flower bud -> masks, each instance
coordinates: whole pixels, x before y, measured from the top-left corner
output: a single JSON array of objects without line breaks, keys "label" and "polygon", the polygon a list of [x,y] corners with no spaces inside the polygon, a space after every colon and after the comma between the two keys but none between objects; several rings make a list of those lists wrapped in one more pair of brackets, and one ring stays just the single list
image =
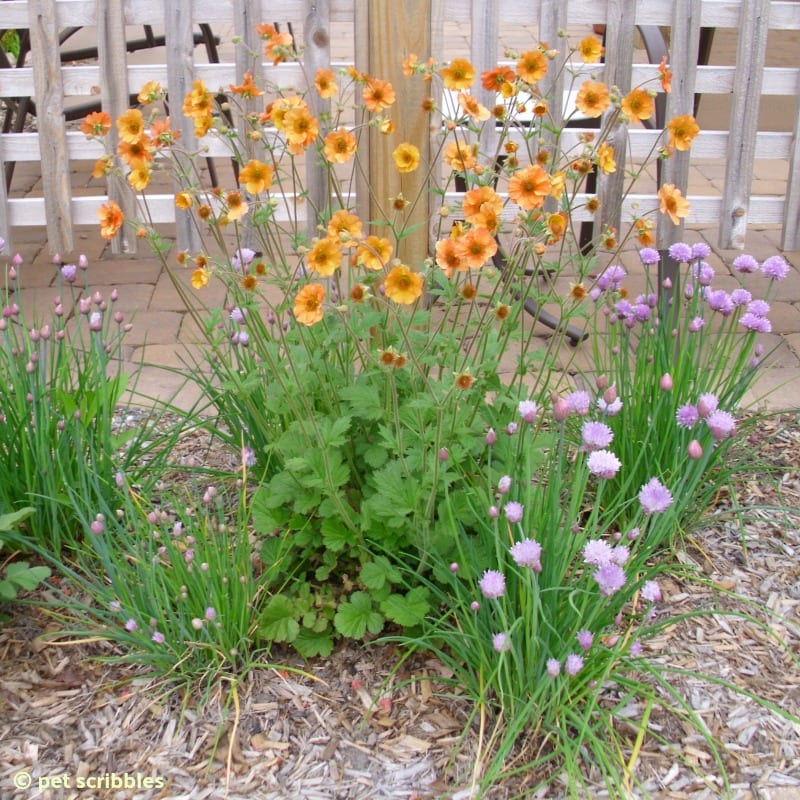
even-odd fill
[{"label": "flower bud", "polygon": [[690,442],[687,448],[687,452],[690,458],[697,460],[701,458],[703,454],[703,449],[699,442],[695,439]]},{"label": "flower bud", "polygon": [[661,390],[665,392],[671,391],[673,387],[673,381],[669,373],[665,373],[661,378],[659,384]]}]

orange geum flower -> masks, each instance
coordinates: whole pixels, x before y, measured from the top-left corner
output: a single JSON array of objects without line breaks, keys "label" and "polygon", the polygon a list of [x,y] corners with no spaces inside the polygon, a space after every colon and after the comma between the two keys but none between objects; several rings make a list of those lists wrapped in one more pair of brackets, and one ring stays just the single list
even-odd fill
[{"label": "orange geum flower", "polygon": [[613,147],[604,142],[597,149],[596,153],[598,166],[603,173],[608,174],[616,172],[617,167],[615,159],[615,155]]},{"label": "orange geum flower", "polygon": [[672,72],[667,65],[667,56],[664,55],[658,67],[658,70],[661,76],[661,82],[662,90],[666,93],[671,93],[671,86]]},{"label": "orange geum flower", "polygon": [[317,137],[319,130],[317,119],[311,115],[307,109],[299,108],[288,111],[284,118],[285,130],[288,145],[287,149],[295,155],[300,155]]},{"label": "orange geum flower", "polygon": [[445,163],[452,169],[456,171],[466,171],[474,168],[476,165],[477,146],[460,141],[452,141],[446,146],[442,157]]},{"label": "orange geum flower", "polygon": [[508,188],[508,196],[522,209],[531,210],[542,206],[546,197],[551,193],[551,183],[548,174],[540,164],[534,164],[517,171],[510,178]]},{"label": "orange geum flower", "polygon": [[648,92],[639,88],[635,88],[628,93],[621,101],[621,107],[624,114],[630,119],[643,121],[652,118],[655,108],[654,100]]},{"label": "orange geum flower", "polygon": [[511,93],[513,93],[513,84],[516,78],[514,71],[510,67],[504,66],[498,66],[495,69],[481,73],[481,85],[489,91],[493,90],[504,94],[504,88],[508,85],[511,89]]},{"label": "orange geum flower", "polygon": [[92,173],[92,177],[99,178],[107,176],[113,171],[114,165],[114,160],[112,155],[105,155],[96,160]]},{"label": "orange geum flower", "polygon": [[291,51],[293,43],[292,35],[288,33],[280,33],[272,24],[261,24],[257,26],[257,31],[261,38],[265,41],[264,52],[266,57],[272,60],[274,65],[286,60]]},{"label": "orange geum flower", "polygon": [[171,146],[180,136],[181,132],[178,130],[173,130],[170,126],[170,117],[164,119],[160,119],[153,122],[150,129],[150,140],[153,147],[157,147]]},{"label": "orange geum flower", "polygon": [[346,247],[355,246],[358,240],[363,239],[363,232],[362,223],[359,217],[355,214],[344,209],[340,209],[333,214],[327,228],[327,236],[332,239],[338,241],[341,245]]},{"label": "orange geum flower", "polygon": [[655,243],[655,239],[653,232],[654,224],[652,220],[647,220],[639,218],[634,223],[634,228],[638,244],[644,247],[649,247]]},{"label": "orange geum flower", "polygon": [[296,95],[289,95],[276,99],[272,104],[268,105],[262,122],[270,121],[281,131],[286,132],[287,128],[286,117],[289,112],[295,109],[304,109],[307,113],[311,112],[305,100]]},{"label": "orange geum flower", "polygon": [[142,191],[149,185],[151,177],[151,170],[146,166],[139,166],[129,172],[127,176],[127,180],[132,187],[137,191]]},{"label": "orange geum flower", "polygon": [[463,272],[467,270],[467,266],[462,249],[458,245],[458,239],[452,238],[447,238],[437,241],[435,247],[435,260],[437,264],[445,273],[449,279],[454,271]]},{"label": "orange geum flower", "polygon": [[355,256],[356,264],[372,271],[379,271],[383,269],[392,257],[393,251],[393,247],[389,239],[373,235],[368,235],[363,241],[358,244]]},{"label": "orange geum flower", "polygon": [[406,305],[413,304],[422,294],[424,286],[424,281],[421,275],[410,270],[407,266],[400,264],[392,269],[387,276],[384,283],[386,296],[398,304]]},{"label": "orange geum flower", "polygon": [[229,87],[232,92],[243,97],[244,98],[249,99],[263,95],[264,93],[254,82],[252,74],[248,69],[244,74],[242,83],[238,85],[230,84]]},{"label": "orange geum flower", "polygon": [[469,116],[474,120],[480,122],[487,120],[491,115],[489,111],[486,107],[479,103],[476,97],[462,92],[458,96],[459,105],[463,112]]},{"label": "orange geum flower", "polygon": [[414,171],[418,168],[420,161],[420,154],[417,147],[409,143],[403,142],[392,153],[393,160],[396,168],[400,173],[409,173]]},{"label": "orange geum flower", "polygon": [[141,88],[137,97],[138,102],[144,105],[155,103],[163,97],[164,91],[160,84],[156,81],[151,80],[145,83]]},{"label": "orange geum flower", "polygon": [[478,270],[497,253],[497,242],[487,228],[473,228],[466,231],[464,235],[457,240],[459,249],[468,268]]},{"label": "orange geum flower", "polygon": [[190,279],[191,284],[194,289],[199,290],[205,287],[209,283],[210,277],[208,271],[203,266],[194,270]]},{"label": "orange geum flower", "polygon": [[579,111],[586,116],[592,118],[600,117],[605,110],[609,107],[611,101],[609,89],[604,83],[595,81],[587,80],[581,86],[576,97],[575,104]]},{"label": "orange geum flower", "polygon": [[411,77],[419,66],[419,62],[417,54],[413,53],[410,53],[402,60],[401,65],[402,73],[404,77]]},{"label": "orange geum flower", "polygon": [[569,218],[566,212],[562,211],[550,214],[546,217],[546,223],[550,236],[548,244],[553,244],[560,240],[564,235],[567,229]]},{"label": "orange geum flower", "polygon": [[327,161],[331,163],[345,163],[353,157],[357,148],[357,141],[355,135],[351,132],[341,126],[339,129],[330,132],[325,136],[324,141],[323,154]]},{"label": "orange geum flower", "polygon": [[105,136],[111,128],[112,123],[112,119],[108,113],[100,111],[89,113],[82,123],[80,129],[86,136]]},{"label": "orange geum flower", "polygon": [[520,79],[531,85],[536,83],[542,79],[547,73],[548,65],[547,58],[545,54],[539,50],[523,51],[518,60],[516,66],[516,73]]},{"label": "orange geum flower", "polygon": [[139,109],[129,109],[117,119],[117,128],[121,141],[132,144],[136,143],[144,137],[145,133],[144,119],[142,113]]},{"label": "orange geum flower", "polygon": [[272,184],[274,171],[272,167],[256,159],[252,159],[246,163],[239,173],[238,181],[240,185],[243,185],[250,194],[255,195],[259,194],[269,189]]},{"label": "orange geum flower", "polygon": [[599,63],[604,53],[604,48],[600,41],[594,36],[588,36],[582,40],[578,45],[578,51],[584,63]]},{"label": "orange geum flower", "polygon": [[690,209],[690,203],[682,194],[680,190],[673,184],[665,184],[658,190],[659,206],[660,212],[668,215],[674,225],[680,225],[680,220],[688,216]]},{"label": "orange geum flower", "polygon": [[194,201],[192,195],[186,191],[182,191],[175,195],[175,206],[183,210],[187,210],[192,207]]},{"label": "orange geum flower", "polygon": [[451,61],[448,67],[443,67],[440,71],[444,83],[444,87],[450,90],[459,91],[469,88],[475,80],[476,74],[475,68],[468,59],[460,58],[456,58]]},{"label": "orange geum flower", "polygon": [[474,383],[474,377],[467,371],[455,375],[455,385],[462,390],[467,390],[471,388]]},{"label": "orange geum flower", "polygon": [[319,322],[323,319],[323,305],[326,293],[324,287],[318,283],[312,283],[303,287],[296,295],[293,310],[294,316],[298,323],[308,326],[311,326]]},{"label": "orange geum flower", "polygon": [[323,238],[315,242],[309,250],[306,257],[308,268],[325,277],[332,275],[336,270],[340,268],[342,260],[342,252],[337,241],[330,238]]},{"label": "orange geum flower", "polygon": [[241,219],[247,214],[249,207],[239,191],[232,191],[227,194],[226,199],[227,208],[226,213],[228,221],[235,221]]},{"label": "orange geum flower", "polygon": [[335,96],[339,90],[335,80],[335,76],[332,70],[319,68],[316,73],[314,83],[320,97],[324,99],[328,99]]},{"label": "orange geum flower", "polygon": [[687,114],[674,117],[668,122],[667,127],[669,135],[669,147],[673,147],[677,150],[682,151],[686,151],[690,149],[692,141],[699,134],[700,129],[693,116]]},{"label": "orange geum flower", "polygon": [[183,113],[190,118],[202,117],[211,114],[213,109],[213,95],[207,90],[203,81],[198,80],[193,82],[193,89],[184,99],[182,109]]},{"label": "orange geum flower", "polygon": [[133,169],[139,167],[148,165],[153,159],[153,155],[146,139],[142,139],[134,142],[130,142],[122,141],[118,144],[117,151],[123,162]]},{"label": "orange geum flower", "polygon": [[101,205],[98,211],[98,217],[100,221],[101,232],[101,236],[106,239],[113,239],[118,232],[124,221],[124,215],[119,205],[113,200],[109,200],[107,204]]},{"label": "orange geum flower", "polygon": [[369,77],[362,91],[362,97],[365,105],[368,110],[373,113],[377,113],[385,110],[391,106],[396,100],[396,94],[391,84],[387,81]]}]

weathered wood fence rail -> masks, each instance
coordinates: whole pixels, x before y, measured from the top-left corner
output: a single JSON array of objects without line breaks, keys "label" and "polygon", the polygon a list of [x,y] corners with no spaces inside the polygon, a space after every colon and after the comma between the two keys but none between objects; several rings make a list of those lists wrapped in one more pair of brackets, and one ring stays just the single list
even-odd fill
[{"label": "weathered wood fence rail", "polygon": [[[312,75],[317,67],[330,63],[330,26],[346,26],[352,46],[348,61],[383,78],[380,68],[409,50],[447,60],[457,54],[445,52],[445,25],[471,22],[470,57],[480,73],[502,60],[497,33],[507,26],[534,26],[551,47],[567,47],[559,32],[578,25],[606,24],[606,64],[590,68],[624,91],[655,74],[652,64],[632,63],[636,25],[669,27],[670,64],[675,76],[667,104],[667,118],[693,111],[694,94],[732,95],[731,123],[726,130],[704,131],[688,152],[665,161],[662,179],[687,189],[691,159],[724,158],[726,174],[722,196],[693,196],[689,224],[720,224],[720,246],[742,248],[748,223],[783,225],[783,249],[800,249],[800,115],[797,111],[800,69],[764,67],[768,30],[800,30],[800,3],[781,0],[601,0],[536,0],[522,4],[515,0],[209,0],[8,0],[0,3],[0,29],[30,30],[31,66],[0,70],[0,98],[35,97],[38,132],[0,134],[0,234],[10,240],[14,227],[46,225],[51,251],[67,253],[73,250],[73,225],[96,225],[98,205],[108,196],[124,196],[112,180],[95,195],[72,196],[69,167],[73,161],[93,161],[101,155],[101,147],[64,123],[65,97],[100,97],[104,108],[115,117],[127,107],[128,97],[149,80],[158,80],[179,97],[199,77],[212,89],[240,82],[247,66],[243,60],[226,63],[195,63],[193,30],[200,22],[231,32],[253,43],[258,22],[292,22],[303,43],[302,55]],[[166,34],[165,63],[145,66],[128,64],[125,44],[126,26],[162,25]],[[738,30],[737,66],[696,65],[700,28]],[[96,28],[99,59],[94,64],[60,65],[58,31],[68,26]],[[5,162],[40,161],[42,166],[42,197],[6,197]],[[790,169],[786,196],[750,194],[754,164],[760,158],[786,159]],[[757,109],[761,94],[784,96],[795,109],[794,133],[759,131]],[[644,156],[658,144],[658,131],[635,129],[615,143],[634,156]],[[263,72],[277,82],[303,86],[306,74],[298,64],[262,65]],[[176,222],[172,194],[148,198],[149,211],[156,222]],[[652,193],[625,197],[621,205],[623,219],[655,208],[656,200]],[[395,118],[418,120],[418,105],[400,90]],[[227,157],[225,145],[207,136],[208,155]],[[607,198],[622,189],[613,175],[599,186]],[[662,224],[658,243],[664,247],[680,232]],[[429,133],[428,121],[403,133],[419,136],[421,146]],[[369,181],[381,181],[382,159],[374,159]],[[178,238],[189,243],[193,233],[178,222]],[[564,88],[557,81],[546,89],[558,97]],[[134,243],[121,241],[115,247],[130,250]],[[187,140],[194,134],[190,126],[182,131]],[[577,137],[581,130],[571,129],[567,135]],[[394,24],[406,18],[415,24]]]}]

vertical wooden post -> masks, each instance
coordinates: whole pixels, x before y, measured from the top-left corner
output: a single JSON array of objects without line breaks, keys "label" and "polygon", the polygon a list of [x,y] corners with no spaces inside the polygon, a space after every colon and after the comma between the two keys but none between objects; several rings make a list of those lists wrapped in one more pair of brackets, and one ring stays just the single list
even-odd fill
[{"label": "vertical wooden post", "polygon": [[[479,75],[483,72],[494,69],[497,65],[497,50],[499,35],[499,2],[495,0],[472,0],[471,27],[471,62]],[[499,136],[493,117],[482,126],[480,141],[480,150],[490,164],[495,160]],[[483,88],[478,77],[470,91],[490,112],[498,102],[495,90],[487,90]]]},{"label": "vertical wooden post", "polygon": [[4,153],[3,135],[0,133],[0,236],[5,242],[5,253],[9,254],[13,253],[12,231],[9,216],[9,208],[6,184],[7,178],[6,173]]},{"label": "vertical wooden post", "polygon": [[[612,56],[606,58],[605,82],[609,86],[616,86],[623,96],[630,91],[633,60],[636,0],[609,0],[606,33],[606,53]],[[607,135],[606,143],[613,147],[617,167],[615,172],[608,174],[600,173],[598,181],[601,225],[619,230],[621,226],[621,202],[625,189],[628,127],[617,117]],[[604,124],[610,124],[610,115],[618,115],[615,108],[604,114]]]},{"label": "vertical wooden post", "polygon": [[69,166],[66,145],[65,120],[63,110],[63,85],[62,81],[59,36],[59,22],[57,18],[56,5],[52,0],[29,0],[29,22],[31,42],[31,51],[42,167],[42,176],[49,248],[51,253],[69,253],[74,249],[72,224]]},{"label": "vertical wooden post", "polygon": [[[700,31],[701,0],[676,0],[673,9],[669,61],[673,75],[671,92],[667,97],[667,120],[679,115],[693,114]],[[657,245],[662,254],[662,277],[677,278],[677,265],[672,265],[671,275],[668,265],[664,265],[664,256],[670,245],[680,240],[683,234],[683,222],[675,226],[666,214],[659,214],[657,230]],[[676,151],[662,163],[662,183],[674,184],[686,195],[691,153]]]},{"label": "vertical wooden post", "polygon": [[771,0],[743,0],[740,10],[740,21],[736,63],[737,67],[734,77],[734,100],[731,110],[725,180],[722,202],[722,213],[720,222],[719,243],[721,247],[743,249],[747,225],[747,213],[754,165],[756,138],[758,127],[758,104],[762,87]]},{"label": "vertical wooden post", "polygon": [[[182,114],[181,109],[185,97],[191,90],[194,76],[193,59],[194,47],[192,25],[192,0],[171,0],[163,6],[166,37],[167,76],[171,122],[174,129],[180,130],[182,147],[190,153],[195,152],[197,148],[193,121]],[[200,237],[190,213],[178,210],[176,216],[176,228],[177,246],[179,250],[199,251],[201,247]],[[190,175],[192,167],[189,158],[183,156],[180,160],[180,172]],[[178,180],[174,183],[176,192],[182,188]]]},{"label": "vertical wooden post", "polygon": [[[305,70],[309,83],[309,91],[307,95],[312,114],[319,120],[319,135],[324,137],[329,128],[330,100],[321,98],[314,88],[313,83],[317,70],[330,68],[330,0],[305,0],[306,12],[304,27],[305,57]],[[313,237],[319,217],[324,214],[330,202],[330,190],[328,184],[326,169],[315,155],[309,154],[306,167],[308,195],[307,200],[308,206],[307,223],[309,236]]]},{"label": "vertical wooden post", "polygon": [[[129,101],[123,0],[107,0],[103,3],[97,3],[97,28],[102,104],[105,111],[115,120],[129,108]],[[108,196],[119,204],[127,220],[132,220],[136,215],[136,201],[133,192],[124,177],[114,176],[107,179]],[[112,253],[136,253],[136,240],[127,226],[123,226],[111,243]],[[114,124],[109,132],[109,140],[115,153],[118,142],[117,128]]]},{"label": "vertical wooden post", "polygon": [[[401,195],[412,200],[421,193],[426,194],[411,212],[404,211],[406,227],[418,226],[416,231],[402,241],[397,255],[411,267],[418,264],[428,256],[427,227],[429,212],[427,190],[431,154],[429,144],[429,119],[421,106],[427,92],[427,84],[406,78],[402,74],[402,59],[413,51],[423,61],[431,53],[430,38],[431,0],[373,0],[368,4],[369,56],[369,72],[372,77],[389,81],[396,91],[396,102],[390,113],[396,129],[390,136],[374,130],[370,131],[370,185],[373,199],[370,210],[370,219],[382,219],[393,213],[389,207],[389,198]],[[416,172],[400,174],[395,168],[392,156],[393,150],[404,141],[419,147],[421,162]]]},{"label": "vertical wooden post", "polygon": [[796,111],[791,155],[789,169],[787,192],[781,242],[781,249],[786,250],[795,250],[800,249],[800,103],[798,103]]}]

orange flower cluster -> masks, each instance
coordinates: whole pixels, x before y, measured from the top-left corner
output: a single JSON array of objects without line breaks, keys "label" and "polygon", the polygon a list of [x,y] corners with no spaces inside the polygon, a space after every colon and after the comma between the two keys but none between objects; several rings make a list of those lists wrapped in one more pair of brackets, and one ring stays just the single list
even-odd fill
[{"label": "orange flower cluster", "polygon": [[193,89],[184,99],[182,108],[183,114],[194,120],[195,135],[199,138],[207,134],[213,124],[213,96],[202,81],[198,80],[193,83]]},{"label": "orange flower cluster", "polygon": [[260,37],[265,42],[264,49],[265,57],[273,61],[273,66],[284,61],[292,54],[293,39],[290,33],[280,33],[273,24],[259,24],[256,29]]},{"label": "orange flower cluster", "polygon": [[269,106],[261,117],[260,122],[271,121],[286,137],[288,151],[294,155],[301,155],[316,139],[319,133],[319,125],[317,120],[311,113],[308,105],[304,99],[296,95],[279,98]]}]

